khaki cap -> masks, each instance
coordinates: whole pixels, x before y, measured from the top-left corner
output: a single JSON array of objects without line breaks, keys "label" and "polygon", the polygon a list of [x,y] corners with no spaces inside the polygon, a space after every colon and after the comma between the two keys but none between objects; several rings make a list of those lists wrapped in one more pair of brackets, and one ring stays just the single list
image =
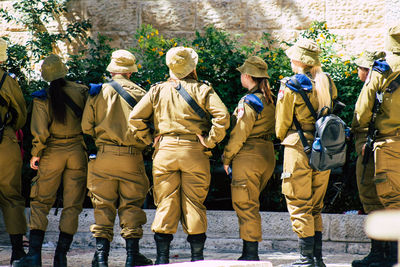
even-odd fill
[{"label": "khaki cap", "polygon": [[301,38],[291,47],[285,51],[287,56],[291,59],[299,61],[306,65],[311,66],[320,66],[321,64],[319,60],[319,56],[320,50],[316,42],[312,40],[303,38]]},{"label": "khaki cap", "polygon": [[107,71],[114,73],[128,73],[137,72],[138,70],[136,63],[136,59],[134,55],[128,51],[126,50],[121,50],[113,51],[110,64],[107,67]]},{"label": "khaki cap", "polygon": [[65,77],[68,71],[67,67],[65,65],[62,61],[61,58],[56,55],[52,54],[45,58],[41,66],[41,72],[43,79],[47,81],[47,82],[51,82],[58,79],[63,78]]},{"label": "khaki cap", "polygon": [[190,74],[196,67],[198,60],[198,55],[192,48],[182,47],[174,47],[169,50],[166,55],[166,63],[170,70],[170,76],[174,76],[179,79],[183,78]]},{"label": "khaki cap", "polygon": [[1,38],[0,39],[0,62],[2,62],[6,61],[8,57],[7,54],[7,44],[5,40]]},{"label": "khaki cap", "polygon": [[371,68],[375,60],[382,58],[384,58],[386,55],[387,54],[383,51],[372,51],[374,52],[369,51],[365,51],[360,54],[360,56],[355,60],[355,64],[360,67],[367,68]]},{"label": "khaki cap", "polygon": [[389,51],[399,53],[400,51],[400,24],[389,28],[386,45],[386,49]]},{"label": "khaki cap", "polygon": [[241,66],[236,69],[243,74],[247,74],[253,77],[262,78],[270,78],[267,71],[268,70],[268,66],[266,62],[261,58],[257,56],[252,56],[245,60],[245,62]]}]

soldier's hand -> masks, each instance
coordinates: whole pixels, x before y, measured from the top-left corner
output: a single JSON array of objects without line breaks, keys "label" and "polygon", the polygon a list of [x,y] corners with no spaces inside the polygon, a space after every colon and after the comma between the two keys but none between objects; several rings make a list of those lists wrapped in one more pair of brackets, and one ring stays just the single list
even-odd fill
[{"label": "soldier's hand", "polygon": [[39,162],[40,161],[40,157],[32,157],[30,161],[30,167],[34,170],[38,170]]},{"label": "soldier's hand", "polygon": [[200,143],[205,147],[207,148],[209,147],[205,144],[204,140],[204,137],[202,135],[198,134],[196,134],[199,139]]},{"label": "soldier's hand", "polygon": [[159,140],[161,137],[161,135],[159,135],[155,137],[153,143],[152,147],[155,147],[159,141]]},{"label": "soldier's hand", "polygon": [[229,165],[224,165],[224,169],[227,175],[229,175]]}]

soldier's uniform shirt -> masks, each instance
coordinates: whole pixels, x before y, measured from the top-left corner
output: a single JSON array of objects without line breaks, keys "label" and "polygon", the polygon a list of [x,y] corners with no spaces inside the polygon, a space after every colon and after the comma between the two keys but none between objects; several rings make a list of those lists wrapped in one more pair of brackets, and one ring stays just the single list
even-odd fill
[{"label": "soldier's uniform shirt", "polygon": [[[88,180],[88,188],[94,209],[95,223],[90,228],[94,237],[101,237],[113,241],[113,229],[117,209],[121,228],[121,237],[126,238],[141,238],[143,234],[142,225],[146,223],[146,214],[141,208],[149,188],[149,181],[146,175],[142,154],[145,144],[136,138],[128,128],[128,116],[132,109],[130,105],[124,100],[110,84],[102,84],[101,90],[97,92],[92,92],[87,102],[82,119],[82,126],[83,132],[92,136],[98,149],[97,158],[89,161]],[[138,102],[147,92],[123,76],[119,74],[112,77],[120,86]]]},{"label": "soldier's uniform shirt", "polygon": [[204,152],[204,148],[198,140],[196,134],[206,135],[205,140],[208,147],[212,148],[225,137],[226,130],[229,126],[229,114],[225,106],[210,85],[187,78],[178,81],[203,110],[209,114],[203,119],[192,109],[175,88],[178,85],[170,81],[154,85],[133,110],[129,117],[131,128],[142,141],[148,144],[152,141],[148,124],[153,117],[155,136],[161,135],[153,157],[154,200],[157,207],[156,215],[152,227],[153,232],[172,234],[176,231],[180,219],[184,230],[187,234],[198,234],[206,232],[207,225],[206,210],[203,204],[209,188],[210,178],[209,158]]},{"label": "soldier's uniform shirt", "polygon": [[[261,192],[265,187],[274,170],[275,164],[275,156],[273,144],[271,140],[275,129],[275,105],[272,103],[267,103],[261,91],[260,91],[257,86],[240,100],[238,106],[235,110],[232,119],[236,119],[236,123],[231,133],[229,141],[224,150],[223,161],[225,165],[232,163],[232,181],[231,185],[232,199],[232,203],[239,219],[240,233],[240,238],[247,241],[256,241],[260,242],[262,237],[261,224],[261,218],[259,212],[259,196]],[[263,108],[260,114],[249,102],[248,94],[252,94],[258,98],[262,104]]]},{"label": "soldier's uniform shirt", "polygon": [[[375,125],[379,132],[377,139],[374,145],[375,174],[374,179],[378,196],[381,202],[385,208],[400,208],[400,179],[398,161],[400,154],[400,118],[398,114],[400,113],[400,90],[398,89],[393,93],[384,92],[383,99],[379,115],[377,114]],[[385,72],[372,71],[370,81],[364,85],[355,107],[355,114],[353,122],[354,130],[359,131],[367,128],[372,115],[372,109],[374,104],[376,92],[384,90],[386,86],[394,79],[392,73],[400,71],[400,54],[395,54],[386,58],[388,64],[390,69]]]},{"label": "soldier's uniform shirt", "polygon": [[[87,158],[80,125],[81,119],[77,117],[72,109],[65,103],[66,113],[65,124],[56,121],[52,113],[50,97],[44,89],[33,94],[34,97],[31,124],[31,131],[33,136],[31,152],[32,156],[40,157],[38,173],[32,180],[31,189],[31,212],[29,225],[31,229],[35,229],[46,231],[48,222],[47,216],[57,197],[57,190],[60,184],[63,183],[63,207],[59,225],[59,230],[72,235],[76,233],[78,225],[78,217],[82,209],[85,193],[87,165]],[[73,102],[83,110],[88,94],[88,87],[73,82],[67,81],[63,89]]]},{"label": "soldier's uniform shirt", "polygon": [[[5,106],[0,105],[0,114],[1,118],[7,125],[4,130],[3,138],[0,144],[0,208],[2,209],[6,230],[10,234],[24,234],[26,231],[26,219],[24,214],[25,206],[25,201],[21,194],[21,173],[22,163],[21,154],[16,135],[16,131],[22,128],[26,121],[27,114],[25,101],[21,89],[16,80],[7,75],[3,85],[0,90],[0,94],[8,104]],[[5,118],[10,106],[16,111],[15,117],[10,117],[7,121]],[[0,68],[0,77],[3,77],[4,71]]]},{"label": "soldier's uniform shirt", "polygon": [[[282,192],[285,196],[292,223],[293,231],[301,238],[309,237],[314,235],[316,231],[322,231],[322,220],[321,213],[323,206],[323,201],[328,183],[329,179],[330,170],[320,172],[312,169],[309,165],[309,161],[308,156],[304,153],[302,144],[299,136],[293,123],[294,114],[301,125],[305,135],[310,143],[313,139],[315,120],[300,94],[292,90],[286,86],[287,79],[282,79],[281,86],[278,96],[276,111],[276,136],[282,141],[281,144],[285,146],[282,178]],[[314,82],[312,79],[313,89],[306,94],[315,110],[318,110],[318,104],[317,93]],[[337,90],[332,80],[332,99],[335,99],[337,95]]]}]

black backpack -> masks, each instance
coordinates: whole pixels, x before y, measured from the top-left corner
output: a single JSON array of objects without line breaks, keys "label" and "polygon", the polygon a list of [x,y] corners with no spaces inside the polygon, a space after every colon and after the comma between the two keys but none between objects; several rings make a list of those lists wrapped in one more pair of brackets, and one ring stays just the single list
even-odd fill
[{"label": "black backpack", "polygon": [[[310,147],[299,122],[294,115],[293,120],[302,142],[304,148],[304,152],[308,155],[310,159],[309,163],[312,168],[319,171],[323,171],[343,166],[346,160],[346,151],[347,147],[346,142],[346,130],[347,126],[341,118],[333,114],[331,107],[325,107],[317,114],[297,79],[296,74],[287,82],[291,82],[290,87],[295,87],[302,97],[314,118],[316,118],[314,140],[311,148]],[[332,82],[329,76],[328,77],[330,84],[330,93],[332,97]]]}]

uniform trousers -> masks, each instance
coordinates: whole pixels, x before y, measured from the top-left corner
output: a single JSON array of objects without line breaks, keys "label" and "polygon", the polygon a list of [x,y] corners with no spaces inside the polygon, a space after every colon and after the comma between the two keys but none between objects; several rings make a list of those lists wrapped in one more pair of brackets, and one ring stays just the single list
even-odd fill
[{"label": "uniform trousers", "polygon": [[180,220],[184,231],[191,235],[205,233],[207,229],[207,224],[206,209],[203,204],[206,198],[209,188],[211,177],[209,159],[205,152],[203,147],[195,135],[187,136],[162,136],[156,147],[153,163],[154,201],[157,208],[154,220],[151,228],[154,233],[175,234]]},{"label": "uniform trousers", "polygon": [[233,207],[237,214],[239,222],[240,238],[244,240],[253,242],[262,240],[261,219],[259,211],[260,206],[259,197],[261,192],[265,187],[271,176],[275,167],[275,158],[273,142],[255,138],[247,140],[239,152],[234,158],[232,162],[232,181],[231,185],[232,201]]},{"label": "uniform trousers", "polygon": [[380,200],[383,205],[385,209],[400,209],[400,167],[399,163],[400,155],[400,139],[399,135],[394,137],[389,137],[383,140],[379,140],[375,142],[375,149],[374,153],[375,159],[375,178],[376,190]]},{"label": "uniform trousers", "polygon": [[142,208],[141,209],[149,189],[149,181],[146,173],[141,150],[131,146],[125,146],[101,145],[98,150],[97,159],[89,161],[88,181],[89,197],[90,195],[94,210],[95,224],[91,225],[90,229],[94,237],[106,238],[111,242],[114,236],[113,231],[116,215],[118,210],[119,224],[121,228],[121,236],[126,239],[131,238],[141,238],[143,234],[142,226],[147,220],[146,215]]},{"label": "uniform trousers", "polygon": [[373,211],[383,209],[383,206],[377,194],[376,187],[374,180],[374,173],[375,169],[374,164],[374,158],[371,154],[365,169],[364,178],[362,182],[362,177],[364,166],[362,163],[363,159],[362,152],[362,148],[366,141],[366,133],[359,133],[355,135],[355,141],[356,151],[358,156],[356,164],[356,174],[359,196],[365,212],[367,214]]},{"label": "uniform trousers", "polygon": [[321,213],[323,206],[323,201],[329,180],[330,170],[324,171],[314,171],[309,165],[309,159],[303,150],[303,146],[298,143],[293,146],[286,145],[284,151],[284,158],[282,180],[282,192],[285,196],[289,213],[291,217],[293,231],[297,234],[299,238],[313,237],[316,231],[323,231],[323,226]]},{"label": "uniform trousers", "polygon": [[21,172],[22,164],[21,153],[15,133],[12,128],[8,127],[4,130],[2,142],[0,144],[0,207],[2,211],[6,229],[9,234],[26,234],[26,220],[24,212],[25,208],[25,201],[21,194]]},{"label": "uniform trousers", "polygon": [[44,150],[39,162],[39,167],[37,176],[32,180],[30,197],[32,198],[30,205],[31,209],[30,221],[29,225],[31,229],[46,231],[48,223],[47,216],[57,197],[57,190],[62,182],[63,188],[63,207],[60,218],[59,227],[59,231],[72,235],[76,233],[78,226],[78,218],[81,211],[85,195],[86,186],[87,158],[83,143],[82,135],[74,138],[59,139],[51,138],[47,141],[47,146]]}]

